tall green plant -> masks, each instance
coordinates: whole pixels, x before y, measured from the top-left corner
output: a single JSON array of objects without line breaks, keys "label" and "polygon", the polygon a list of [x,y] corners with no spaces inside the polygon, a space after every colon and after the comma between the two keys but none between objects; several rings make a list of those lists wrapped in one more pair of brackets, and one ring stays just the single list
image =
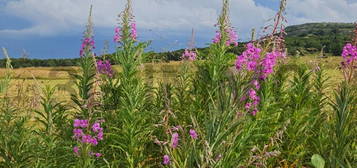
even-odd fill
[{"label": "tall green plant", "polygon": [[144,49],[149,43],[141,43],[137,41],[137,35],[136,24],[133,19],[131,1],[132,0],[128,0],[124,10],[120,16],[120,21],[121,27],[116,28],[116,33],[115,40],[118,44],[113,59],[115,63],[121,65],[122,71],[116,76],[117,84],[112,86],[117,93],[116,97],[118,102],[113,103],[118,105],[115,111],[115,117],[111,119],[107,118],[111,124],[112,133],[110,134],[112,150],[116,150],[112,154],[113,159],[118,161],[117,165],[124,167],[146,167],[150,155],[146,148],[151,141],[150,137],[152,124],[152,116],[148,106],[149,99],[148,91],[139,73]]},{"label": "tall green plant", "polygon": [[344,82],[340,84],[340,88],[334,93],[335,100],[330,103],[334,111],[334,119],[330,129],[332,134],[330,137],[330,141],[332,142],[332,151],[331,155],[330,160],[331,167],[340,167],[345,168],[349,167],[352,168],[356,161],[357,160],[353,160],[352,143],[354,143],[356,138],[356,133],[354,132],[356,127],[356,122],[352,120],[357,109],[355,105],[356,101],[356,92],[350,88],[349,84]]},{"label": "tall green plant", "polygon": [[19,115],[19,110],[13,107],[10,103],[11,103],[9,98],[5,98],[3,102],[1,102],[0,111],[0,167],[17,167],[22,168],[34,165],[35,152],[33,150],[35,147],[34,139],[34,135],[29,128],[25,127],[28,121],[28,117]]},{"label": "tall green plant", "polygon": [[93,59],[94,55],[93,51],[94,47],[93,33],[92,12],[92,5],[89,14],[88,21],[82,42],[80,53],[81,60],[79,61],[80,71],[78,74],[72,74],[76,80],[75,83],[78,90],[78,94],[71,94],[72,101],[76,104],[79,111],[78,115],[84,118],[90,118],[93,114],[92,108],[90,108],[94,105],[93,98],[95,93],[93,93],[95,78],[96,70],[95,65]]},{"label": "tall green plant", "polygon": [[[62,103],[57,102],[54,97],[55,89],[48,86],[42,88],[42,92],[41,101],[42,109],[33,111],[36,113],[35,120],[39,123],[38,127],[40,128],[36,132],[39,136],[39,140],[38,142],[39,146],[37,149],[37,167],[47,167],[53,165],[62,165],[65,161],[59,163],[57,157],[61,157],[64,155],[59,151],[59,146],[63,146],[66,142],[71,141],[70,137],[62,133],[67,130],[67,115],[65,114],[66,110]],[[72,158],[70,153],[69,158]],[[65,155],[68,156],[67,152]]]}]

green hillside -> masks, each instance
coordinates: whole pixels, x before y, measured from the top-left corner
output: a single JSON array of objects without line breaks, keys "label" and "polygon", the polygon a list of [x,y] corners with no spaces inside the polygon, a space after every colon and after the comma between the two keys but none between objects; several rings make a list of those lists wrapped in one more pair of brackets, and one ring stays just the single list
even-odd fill
[{"label": "green hillside", "polygon": [[287,35],[286,39],[286,43],[288,48],[289,54],[294,55],[298,50],[302,54],[318,52],[324,47],[324,51],[333,55],[340,55],[342,48],[345,43],[350,41],[352,38],[354,28],[354,24],[350,23],[308,23],[306,24],[290,26],[286,28]]}]

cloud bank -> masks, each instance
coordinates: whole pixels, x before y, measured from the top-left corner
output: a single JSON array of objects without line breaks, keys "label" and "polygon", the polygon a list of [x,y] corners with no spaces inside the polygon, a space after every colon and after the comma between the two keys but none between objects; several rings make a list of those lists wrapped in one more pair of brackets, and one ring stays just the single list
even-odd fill
[{"label": "cloud bank", "polygon": [[[27,27],[20,29],[11,29],[1,28],[0,33],[5,34],[17,34],[24,35],[28,34],[43,35],[54,35],[65,32],[69,32],[76,27],[83,26],[86,21],[90,4],[94,6],[93,12],[94,22],[97,27],[111,28],[115,26],[119,12],[124,8],[125,0],[14,0],[4,2],[0,10],[8,15],[12,15],[26,20],[33,23]],[[199,29],[211,29],[215,23],[220,10],[221,0],[179,0],[134,0],[133,5],[138,26],[144,29],[169,30],[173,31],[188,30],[192,28]],[[289,24],[298,24],[308,22],[351,22],[357,19],[357,0],[288,0],[287,12]],[[255,0],[231,0],[231,16],[232,24],[242,32],[247,32],[253,27],[259,28],[265,21],[273,16],[275,12],[267,6],[259,5]]]}]

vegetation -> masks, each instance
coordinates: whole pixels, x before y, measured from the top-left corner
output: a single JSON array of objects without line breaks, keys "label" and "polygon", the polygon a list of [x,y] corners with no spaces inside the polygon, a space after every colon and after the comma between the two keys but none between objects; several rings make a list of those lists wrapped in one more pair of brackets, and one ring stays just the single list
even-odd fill
[{"label": "vegetation", "polygon": [[[229,0],[222,0],[222,9],[216,26],[217,32],[210,46],[203,52],[189,45],[180,56],[182,61],[173,82],[159,82],[155,85],[144,78],[144,63],[148,55],[143,51],[150,43],[137,41],[137,31],[132,8],[131,0],[127,0],[127,4],[120,15],[119,24],[115,30],[116,52],[112,55],[99,59],[94,56],[93,49],[94,42],[91,9],[85,32],[83,36],[79,62],[76,72],[71,74],[75,84],[70,103],[59,101],[59,97],[55,95],[58,87],[42,86],[33,75],[33,80],[37,83],[33,89],[38,95],[33,95],[40,108],[31,107],[24,93],[15,99],[8,86],[13,79],[11,60],[7,57],[5,78],[0,79],[0,167],[128,167],[132,168],[149,167],[163,167],[184,168],[199,167],[208,168],[243,167],[304,167],[353,168],[357,163],[357,106],[357,72],[355,67],[357,62],[357,27],[355,39],[342,48],[339,69],[335,69],[341,78],[336,85],[330,86],[329,67],[315,62],[309,66],[298,57],[286,58],[284,24],[286,0],[282,0],[269,34],[263,38],[244,44],[237,44],[237,35],[229,20]],[[237,46],[242,45],[243,50],[238,56],[232,52]],[[116,70],[111,64],[120,65],[120,70]]]}]

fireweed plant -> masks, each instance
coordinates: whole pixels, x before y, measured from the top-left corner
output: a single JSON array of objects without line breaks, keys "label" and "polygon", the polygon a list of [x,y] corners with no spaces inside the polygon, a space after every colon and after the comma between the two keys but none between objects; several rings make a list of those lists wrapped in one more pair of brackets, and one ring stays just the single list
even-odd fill
[{"label": "fireweed plant", "polygon": [[[113,40],[116,45],[115,54],[104,57],[96,57],[93,52],[94,46],[91,11],[83,38],[80,53],[79,71],[75,74],[77,90],[72,96],[73,103],[69,105],[56,99],[57,89],[52,87],[43,87],[34,79],[40,95],[40,105],[33,110],[21,109],[10,91],[12,79],[10,58],[5,54],[7,58],[7,72],[0,85],[0,167],[159,167],[190,168],[194,167],[211,168],[240,167],[244,168],[257,167],[303,167],[352,168],[357,165],[356,94],[356,47],[357,36],[343,47],[340,69],[344,78],[338,86],[331,86],[324,63],[302,64],[290,58],[286,59],[286,50],[284,44],[285,12],[286,0],[281,0],[280,9],[274,17],[272,25],[263,29],[263,37],[252,38],[248,43],[238,43],[238,36],[229,19],[229,0],[222,0],[222,9],[216,25],[217,31],[213,37],[207,53],[198,52],[194,47],[193,42],[183,51],[180,69],[174,82],[147,84],[142,71],[142,62],[145,58],[144,48],[149,44],[139,42],[137,27],[133,14],[131,0],[127,0],[125,8],[119,16],[119,24],[113,31]],[[236,49],[237,45],[245,47],[243,51],[236,55],[230,52]]]},{"label": "fireweed plant", "polygon": [[115,29],[114,41],[117,43],[116,51],[113,57],[114,63],[120,65],[122,69],[119,73],[109,77],[109,84],[104,90],[104,96],[109,97],[104,100],[104,106],[107,106],[109,110],[106,114],[106,120],[110,126],[111,132],[109,138],[110,155],[115,162],[111,163],[116,167],[145,167],[150,161],[150,152],[148,152],[148,146],[151,141],[150,137],[152,124],[150,124],[152,119],[152,114],[149,110],[149,93],[139,73],[141,71],[140,67],[144,49],[149,44],[138,42],[137,29],[132,10],[131,0],[128,0],[124,10],[119,16],[119,25]]},{"label": "fireweed plant", "polygon": [[76,85],[78,89],[78,94],[73,94],[72,97],[73,102],[77,105],[78,111],[78,115],[83,118],[89,119],[89,118],[93,117],[93,107],[96,103],[92,101],[95,93],[93,93],[93,87],[95,82],[96,68],[95,64],[93,60],[94,55],[93,50],[95,48],[94,44],[95,44],[93,36],[92,10],[91,6],[87,25],[84,34],[80,50],[80,62],[79,60],[80,72],[77,74],[73,74],[76,80]]},{"label": "fireweed plant", "polygon": [[182,62],[179,73],[177,77],[177,82],[173,86],[165,84],[161,84],[162,93],[159,89],[159,94],[163,94],[161,100],[163,104],[160,115],[162,119],[157,125],[165,136],[158,136],[154,138],[154,143],[160,146],[161,152],[164,153],[161,157],[161,164],[166,166],[175,167],[195,167],[195,158],[197,154],[194,146],[199,142],[198,140],[199,134],[196,130],[198,124],[193,123],[192,116],[188,115],[193,109],[191,103],[193,101],[192,92],[192,74],[193,76],[192,70],[194,67],[194,62],[197,58],[197,52],[194,48],[194,31],[192,31],[192,38],[188,47],[182,54]]},{"label": "fireweed plant", "polygon": [[[196,62],[197,71],[194,77],[195,82],[192,88],[193,100],[191,104],[193,110],[187,112],[192,117],[191,122],[195,131],[198,132],[198,137],[194,142],[189,149],[185,148],[187,143],[184,139],[187,135],[186,131],[181,132],[182,140],[182,149],[180,145],[172,151],[183,154],[185,151],[186,155],[171,155],[171,162],[173,167],[179,167],[185,164],[195,167],[221,167],[237,165],[238,160],[233,161],[233,155],[239,155],[233,151],[235,147],[235,141],[241,132],[238,129],[240,121],[235,118],[237,109],[234,100],[233,95],[235,88],[230,85],[229,71],[234,55],[227,52],[230,47],[237,45],[237,35],[231,26],[229,19],[229,1],[224,0],[222,10],[216,25],[218,29],[216,35],[213,39],[207,56],[201,56],[206,59],[204,62]],[[235,94],[241,94],[239,92]],[[192,152],[186,152],[191,150]]]},{"label": "fireweed plant", "polygon": [[78,108],[78,112],[73,121],[73,134],[72,139],[76,142],[72,150],[74,157],[78,157],[77,167],[95,167],[94,164],[95,160],[101,157],[101,153],[94,151],[94,149],[103,138],[103,129],[101,125],[105,120],[97,121],[99,116],[97,110],[98,103],[96,99],[96,87],[97,81],[96,74],[103,74],[110,75],[110,68],[108,68],[99,61],[97,63],[93,49],[95,48],[93,34],[92,11],[92,7],[91,5],[89,14],[88,21],[80,50],[80,73],[74,75],[79,93],[78,95],[72,95],[72,99]]},{"label": "fireweed plant", "polygon": [[341,70],[345,80],[341,82],[339,88],[335,90],[334,95],[334,100],[330,100],[330,104],[334,111],[334,118],[330,127],[329,132],[330,130],[329,138],[332,150],[330,155],[325,155],[325,158],[328,158],[327,162],[333,167],[353,167],[357,162],[356,156],[356,152],[352,152],[357,150],[356,141],[357,136],[356,129],[357,124],[356,119],[357,106],[356,108],[357,100],[357,95],[356,74],[357,70],[356,66],[357,58],[357,45],[356,41],[357,37],[357,24],[354,36],[352,43],[348,43],[343,47],[342,56],[343,60],[341,63]]}]

